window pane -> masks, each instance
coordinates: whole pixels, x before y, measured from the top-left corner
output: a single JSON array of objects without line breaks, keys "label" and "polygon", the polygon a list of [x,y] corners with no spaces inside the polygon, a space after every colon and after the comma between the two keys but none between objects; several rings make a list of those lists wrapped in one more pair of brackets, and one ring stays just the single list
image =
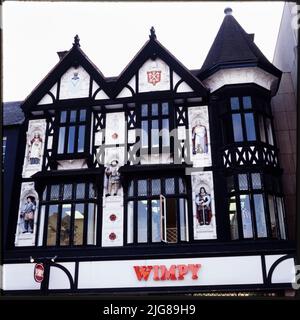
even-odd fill
[{"label": "window pane", "polygon": [[255,129],[254,118],[253,113],[245,113],[245,120],[246,128],[247,140],[250,141],[255,141],[256,139],[256,134]]},{"label": "window pane", "polygon": [[96,194],[95,185],[92,183],[90,183],[89,186],[89,198],[92,199],[96,198]]},{"label": "window pane", "polygon": [[85,121],[86,119],[86,110],[80,110],[80,121]]},{"label": "window pane", "polygon": [[159,145],[159,131],[158,120],[152,120],[151,137],[152,148],[153,147],[158,147]]},{"label": "window pane", "polygon": [[186,192],[185,188],[185,184],[182,178],[180,178],[178,179],[179,187],[179,193],[185,193]]},{"label": "window pane", "polygon": [[165,193],[168,194],[174,194],[175,192],[175,183],[174,178],[169,178],[165,179]]},{"label": "window pane", "polygon": [[50,205],[49,208],[48,218],[47,235],[47,246],[51,246],[56,245],[57,224],[58,212],[58,205]]},{"label": "window pane", "polygon": [[275,207],[273,199],[273,196],[269,195],[268,196],[268,200],[270,216],[271,226],[271,237],[273,238],[277,238],[277,225],[275,213]]},{"label": "window pane", "polygon": [[84,204],[80,203],[82,204],[77,204],[75,205],[74,224],[74,234],[73,241],[74,245],[82,245],[83,243],[83,238],[84,220]]},{"label": "window pane", "polygon": [[41,206],[40,215],[39,229],[38,238],[38,246],[42,246],[43,244],[44,227],[45,219],[45,206],[43,206],[45,205]]},{"label": "window pane", "polygon": [[58,154],[60,154],[64,153],[65,137],[65,129],[66,129],[65,127],[61,127],[59,130],[59,134],[58,149]]},{"label": "window pane", "polygon": [[144,116],[148,116],[148,105],[146,104],[142,104],[142,114],[143,118]]},{"label": "window pane", "polygon": [[127,212],[127,243],[133,243],[133,231],[134,227],[133,212],[133,201],[129,201],[128,203]]},{"label": "window pane", "polygon": [[165,103],[162,103],[162,114],[164,115],[168,115],[169,113],[169,104],[167,102],[163,102]]},{"label": "window pane", "polygon": [[234,135],[234,141],[236,142],[243,141],[243,135],[241,119],[241,115],[239,114],[232,114],[233,131]]},{"label": "window pane", "polygon": [[73,153],[74,151],[75,135],[75,128],[76,127],[72,126],[69,128],[68,145],[68,151],[66,152],[70,153]]},{"label": "window pane", "polygon": [[236,197],[234,196],[229,199],[229,211],[230,227],[231,239],[234,240],[238,239],[239,238],[238,229],[237,210],[236,207]]},{"label": "window pane", "polygon": [[134,192],[133,194],[134,189],[133,191],[134,184],[134,182],[132,179],[129,184],[128,191],[128,196],[133,196]]},{"label": "window pane", "polygon": [[242,195],[240,196],[241,212],[243,228],[243,234],[244,238],[253,238],[252,222],[250,205],[249,196],[247,195]]},{"label": "window pane", "polygon": [[252,107],[251,97],[249,96],[244,96],[243,99],[243,108],[246,109],[251,109]]},{"label": "window pane", "polygon": [[72,184],[66,184],[64,185],[63,186],[63,198],[64,200],[68,199],[72,199]]},{"label": "window pane", "polygon": [[231,96],[230,101],[231,110],[238,110],[240,108],[239,103],[239,98],[237,97],[232,97]]},{"label": "window pane", "polygon": [[85,184],[83,183],[79,183],[78,185],[77,183],[76,190],[76,199],[84,199],[85,197]]},{"label": "window pane", "polygon": [[60,120],[61,123],[65,123],[66,121],[67,112],[66,111],[62,111],[61,113]]},{"label": "window pane", "polygon": [[242,190],[248,190],[248,186],[247,175],[245,174],[240,174],[238,175],[239,185],[239,189]]},{"label": "window pane", "polygon": [[227,192],[234,192],[235,190],[234,180],[234,176],[230,176],[228,177],[227,178]]},{"label": "window pane", "polygon": [[151,105],[152,115],[158,115],[158,105],[159,104],[155,103]]},{"label": "window pane", "polygon": [[256,194],[252,197],[254,197],[255,215],[256,219],[257,237],[267,237],[267,233],[265,215],[264,204],[263,200],[263,196],[260,194]]},{"label": "window pane", "polygon": [[160,179],[155,179],[151,180],[152,187],[152,191],[151,194],[154,195],[160,195],[161,193],[161,183]]},{"label": "window pane", "polygon": [[262,142],[266,142],[266,138],[264,125],[264,121],[262,116],[259,116],[259,126],[260,134],[260,138]]},{"label": "window pane", "polygon": [[137,215],[138,219],[138,241],[139,243],[143,243],[147,242],[147,236],[148,232],[147,223],[147,201],[145,200],[143,201],[138,201],[138,211]]},{"label": "window pane", "polygon": [[278,215],[279,224],[281,239],[286,239],[285,225],[284,220],[284,213],[283,202],[282,198],[277,197],[276,199],[277,203]]},{"label": "window pane", "polygon": [[138,196],[146,196],[147,194],[147,180],[138,180]]},{"label": "window pane", "polygon": [[62,205],[61,223],[60,238],[60,245],[69,245],[70,237],[70,230],[71,212],[71,204],[66,204]]},{"label": "window pane", "polygon": [[152,207],[152,242],[160,242],[161,240],[161,228],[160,209],[160,205],[159,200],[153,200],[151,201]]},{"label": "window pane", "polygon": [[167,119],[163,119],[162,122],[162,145],[165,146],[169,146],[170,144],[170,138],[169,133],[170,135],[169,128],[169,120]]},{"label": "window pane", "polygon": [[267,118],[266,121],[267,132],[268,138],[268,142],[270,145],[274,145],[273,135],[272,130],[271,122],[269,118]]},{"label": "window pane", "polygon": [[70,116],[70,122],[76,122],[76,115],[77,111],[76,110],[72,110],[74,111],[71,111]]},{"label": "window pane", "polygon": [[95,204],[91,203],[89,203],[88,206],[88,213],[87,232],[87,244],[90,245],[96,245],[96,227],[97,223],[96,222],[97,215],[96,214],[96,210],[97,208]]},{"label": "window pane", "polygon": [[47,188],[48,190],[47,185],[44,189],[43,193],[42,200],[46,200],[47,196]]},{"label": "window pane", "polygon": [[84,152],[84,148],[85,132],[85,126],[79,126],[78,141],[78,152]]},{"label": "window pane", "polygon": [[180,240],[183,241],[187,241],[187,229],[186,212],[186,200],[181,198],[179,200],[179,209],[180,227]]},{"label": "window pane", "polygon": [[59,198],[59,185],[52,185],[51,188],[50,199],[53,200],[58,200]]},{"label": "window pane", "polygon": [[148,147],[148,122],[146,121],[142,121],[142,128],[141,133],[142,147]]},{"label": "window pane", "polygon": [[261,181],[261,177],[259,173],[253,173],[251,174],[252,180],[252,185],[253,189],[260,189],[262,188]]}]

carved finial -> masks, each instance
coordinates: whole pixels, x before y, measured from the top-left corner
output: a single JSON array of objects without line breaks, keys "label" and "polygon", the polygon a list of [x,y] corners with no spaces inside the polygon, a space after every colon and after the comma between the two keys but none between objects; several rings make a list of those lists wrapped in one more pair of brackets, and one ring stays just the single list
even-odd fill
[{"label": "carved finial", "polygon": [[80,40],[80,39],[78,35],[77,34],[74,38],[74,41],[73,46],[77,46],[80,47],[80,42],[79,44]]},{"label": "carved finial", "polygon": [[150,33],[149,38],[152,39],[156,39],[156,36],[154,27],[152,26],[150,30]]},{"label": "carved finial", "polygon": [[232,15],[232,11],[234,11],[229,7],[227,7],[227,9],[226,7],[224,11],[225,15]]}]

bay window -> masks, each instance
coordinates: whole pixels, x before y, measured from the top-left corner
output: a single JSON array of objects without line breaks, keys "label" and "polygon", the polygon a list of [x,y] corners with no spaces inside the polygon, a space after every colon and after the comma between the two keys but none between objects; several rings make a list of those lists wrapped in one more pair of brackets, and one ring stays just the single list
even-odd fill
[{"label": "bay window", "polygon": [[286,239],[284,210],[283,199],[279,187],[279,183],[277,178],[259,173],[246,173],[227,177],[228,204],[228,208],[230,227],[230,234],[231,240],[244,239],[272,238],[281,239]]},{"label": "bay window", "polygon": [[134,179],[130,181],[128,189],[127,204],[127,244],[137,243],[139,244],[146,243],[176,243],[184,241],[188,241],[188,227],[186,191],[184,180],[180,177],[169,178],[143,179]]},{"label": "bay window", "polygon": [[68,183],[64,184],[54,184],[46,186],[43,195],[41,206],[39,226],[39,234],[38,245],[53,246],[71,246],[92,245],[96,244],[97,211],[96,196],[96,191],[93,183]]}]

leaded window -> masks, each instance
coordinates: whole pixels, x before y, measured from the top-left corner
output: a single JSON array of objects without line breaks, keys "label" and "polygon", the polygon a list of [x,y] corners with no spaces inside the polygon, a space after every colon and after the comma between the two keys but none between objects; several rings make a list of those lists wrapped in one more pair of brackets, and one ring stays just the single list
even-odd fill
[{"label": "leaded window", "polygon": [[58,122],[57,145],[57,155],[66,154],[73,154],[82,153],[86,152],[87,148],[86,143],[86,138],[88,138],[87,127],[87,112],[84,108],[79,110],[64,110],[60,111],[59,116]]},{"label": "leaded window", "polygon": [[39,234],[38,245],[51,246],[60,246],[62,247],[88,245],[96,245],[97,208],[95,184],[91,183],[79,183],[52,184],[45,187],[41,203],[41,211],[39,225]]},{"label": "leaded window", "polygon": [[286,239],[285,217],[283,200],[279,184],[278,178],[268,175],[264,175],[260,173],[246,173],[227,177],[228,207],[230,226],[230,236],[232,240],[243,239],[273,238],[280,239]]},{"label": "leaded window", "polygon": [[129,182],[127,198],[127,244],[163,243],[176,243],[184,241],[188,241],[188,227],[187,200],[185,182],[182,177],[168,177],[170,178],[134,179]]}]

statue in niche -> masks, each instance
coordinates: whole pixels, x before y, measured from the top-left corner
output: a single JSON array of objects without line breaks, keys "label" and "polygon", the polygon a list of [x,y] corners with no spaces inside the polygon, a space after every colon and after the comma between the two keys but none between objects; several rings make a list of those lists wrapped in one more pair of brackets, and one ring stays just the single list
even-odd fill
[{"label": "statue in niche", "polygon": [[28,152],[29,160],[30,164],[39,164],[41,159],[42,153],[42,140],[39,133],[35,131],[33,139],[30,141],[29,148],[29,154]]},{"label": "statue in niche", "polygon": [[105,183],[106,193],[106,197],[111,196],[111,195],[116,196],[121,186],[121,180],[119,170],[118,160],[112,160],[110,164],[105,170]]},{"label": "statue in niche", "polygon": [[27,232],[33,233],[34,223],[34,215],[36,208],[36,204],[35,197],[31,196],[27,196],[26,201],[26,202],[23,207],[20,214],[20,217],[23,221],[23,233],[29,233]]},{"label": "statue in niche", "polygon": [[209,195],[204,187],[200,187],[199,193],[196,196],[195,203],[196,201],[196,216],[199,224],[202,225],[209,225],[211,222],[212,215],[211,208],[210,203],[211,205],[211,196]]},{"label": "statue in niche", "polygon": [[207,130],[205,126],[200,124],[202,123],[198,119],[192,129],[192,140],[193,154],[199,154],[208,153],[208,147]]}]

